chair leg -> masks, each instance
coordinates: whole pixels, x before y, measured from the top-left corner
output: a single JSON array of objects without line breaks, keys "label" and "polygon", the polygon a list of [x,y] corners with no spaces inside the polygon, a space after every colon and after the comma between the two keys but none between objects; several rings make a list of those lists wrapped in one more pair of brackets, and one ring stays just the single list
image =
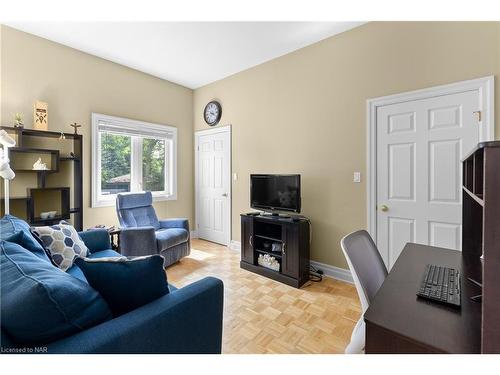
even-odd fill
[{"label": "chair leg", "polygon": [[360,354],[364,353],[365,341],[365,324],[362,316],[354,328],[351,336],[351,340],[345,350],[345,354]]}]

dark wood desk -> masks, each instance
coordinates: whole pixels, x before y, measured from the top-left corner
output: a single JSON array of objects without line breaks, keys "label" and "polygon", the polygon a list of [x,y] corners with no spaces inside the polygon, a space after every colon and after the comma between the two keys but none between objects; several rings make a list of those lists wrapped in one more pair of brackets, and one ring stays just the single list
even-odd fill
[{"label": "dark wood desk", "polygon": [[[364,319],[366,323],[366,353],[481,353],[481,303],[471,301],[470,297],[481,293],[480,289],[467,280],[467,276],[481,282],[481,264],[478,258],[467,259],[458,251],[409,243],[405,247],[365,314]],[[426,264],[433,264],[457,268],[461,270],[461,309],[459,309],[417,298],[416,293],[422,279]]]}]

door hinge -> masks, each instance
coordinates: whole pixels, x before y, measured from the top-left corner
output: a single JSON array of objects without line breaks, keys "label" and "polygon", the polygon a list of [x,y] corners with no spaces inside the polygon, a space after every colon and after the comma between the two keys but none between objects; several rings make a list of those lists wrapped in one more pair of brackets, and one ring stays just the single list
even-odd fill
[{"label": "door hinge", "polygon": [[481,122],[482,120],[482,111],[474,111],[473,114],[476,115],[477,115],[478,122]]}]

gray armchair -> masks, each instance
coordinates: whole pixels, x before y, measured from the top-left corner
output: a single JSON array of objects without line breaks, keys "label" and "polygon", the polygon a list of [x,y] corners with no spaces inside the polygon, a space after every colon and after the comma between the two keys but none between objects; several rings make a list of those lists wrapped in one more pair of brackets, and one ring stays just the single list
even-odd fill
[{"label": "gray armchair", "polygon": [[152,195],[150,191],[144,193],[122,194],[117,195],[116,205],[117,213],[121,228],[120,239],[120,247],[122,255],[131,256],[138,256],[158,254],[164,256],[164,266],[166,267],[178,261],[185,256],[190,255],[190,239],[189,224],[187,219],[176,219],[158,220],[156,213],[152,205]]}]

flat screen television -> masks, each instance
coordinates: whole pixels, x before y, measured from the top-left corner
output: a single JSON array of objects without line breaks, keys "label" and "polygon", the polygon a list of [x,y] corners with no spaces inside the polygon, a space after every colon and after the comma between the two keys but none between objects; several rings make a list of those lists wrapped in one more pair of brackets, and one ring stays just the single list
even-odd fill
[{"label": "flat screen television", "polygon": [[250,174],[250,199],[252,208],[268,211],[284,211],[300,213],[301,207],[300,174],[288,175],[260,174]]}]

